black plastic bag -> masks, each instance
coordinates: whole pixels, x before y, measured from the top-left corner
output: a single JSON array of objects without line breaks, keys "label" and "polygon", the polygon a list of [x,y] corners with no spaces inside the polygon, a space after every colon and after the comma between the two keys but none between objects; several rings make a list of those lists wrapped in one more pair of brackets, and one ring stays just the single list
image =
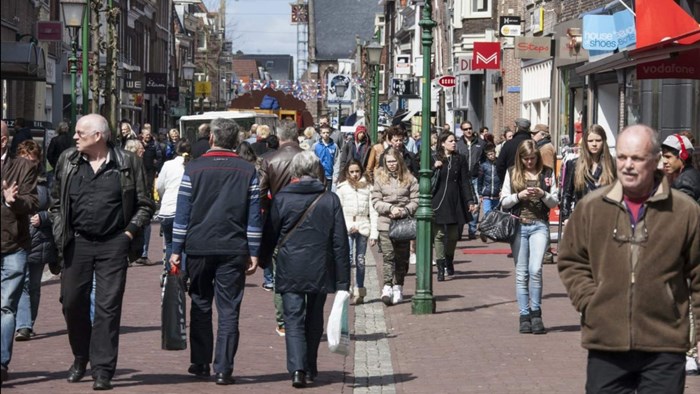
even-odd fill
[{"label": "black plastic bag", "polygon": [[186,319],[186,307],[185,286],[182,278],[177,269],[170,271],[165,279],[162,301],[162,349],[167,350],[185,350],[187,346]]},{"label": "black plastic bag", "polygon": [[478,226],[480,233],[484,236],[497,242],[503,242],[512,243],[515,235],[518,222],[518,218],[509,212],[505,212],[499,209],[500,205],[489,212],[481,221]]}]

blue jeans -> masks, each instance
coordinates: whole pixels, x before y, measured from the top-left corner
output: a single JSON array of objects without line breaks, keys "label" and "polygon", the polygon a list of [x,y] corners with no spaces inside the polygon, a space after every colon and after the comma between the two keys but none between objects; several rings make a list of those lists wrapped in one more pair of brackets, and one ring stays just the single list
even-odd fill
[{"label": "blue jeans", "polygon": [[[479,217],[479,212],[477,211],[476,213],[472,213],[472,220],[468,224],[468,232],[470,236],[474,236],[476,234]],[[477,192],[478,188],[478,178],[474,177],[471,180],[472,192],[476,202],[478,202],[478,196]]]},{"label": "blue jeans", "polygon": [[494,209],[498,204],[499,202],[499,198],[484,197],[482,203],[484,217],[485,217],[487,213]]},{"label": "blue jeans", "polygon": [[356,277],[355,286],[359,288],[364,288],[365,268],[365,257],[368,237],[364,236],[358,232],[359,233],[349,234],[349,240],[350,260],[351,264],[354,262],[356,266]]},{"label": "blue jeans", "polygon": [[[172,250],[173,228],[174,218],[163,218],[160,223],[164,241],[165,253],[165,268],[168,272],[170,270],[170,266],[169,261],[172,254]],[[180,272],[186,272],[186,254],[183,252],[181,255]]]},{"label": "blue jeans", "polygon": [[274,282],[274,275],[273,270],[271,266],[268,266],[263,270],[264,284],[273,284]]},{"label": "blue jeans", "polygon": [[525,315],[529,314],[529,309],[534,310],[541,310],[542,286],[542,263],[549,237],[549,228],[546,223],[537,221],[532,224],[518,224],[514,241],[511,245],[513,255],[515,259],[516,275],[516,295],[520,315]]},{"label": "blue jeans", "polygon": [[7,367],[11,360],[16,324],[16,315],[20,299],[22,293],[27,263],[27,253],[23,250],[12,253],[2,254],[1,283],[0,291],[1,305],[0,335],[1,357],[0,362],[3,367]]},{"label": "blue jeans", "polygon": [[148,258],[148,251],[150,242],[151,230],[151,226],[150,224],[146,226],[145,226],[143,230],[144,232],[144,242],[142,254],[142,258]]},{"label": "blue jeans", "polygon": [[39,305],[41,293],[41,281],[45,264],[42,262],[27,263],[27,270],[24,279],[23,290],[19,302],[16,319],[16,330],[26,328],[33,331],[33,326],[38,314]]}]

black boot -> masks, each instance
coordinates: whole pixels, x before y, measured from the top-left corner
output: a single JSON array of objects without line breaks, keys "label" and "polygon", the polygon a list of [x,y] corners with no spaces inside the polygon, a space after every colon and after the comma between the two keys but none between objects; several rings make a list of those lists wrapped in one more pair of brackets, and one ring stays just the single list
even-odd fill
[{"label": "black boot", "polygon": [[455,272],[454,269],[454,263],[453,265],[454,256],[446,255],[445,264],[445,274],[448,276],[453,276]]},{"label": "black boot", "polygon": [[545,334],[546,330],[542,318],[542,310],[530,310],[531,322],[532,334]]},{"label": "black boot", "polygon": [[527,334],[532,333],[531,317],[528,313],[528,315],[520,315],[519,318],[519,332],[522,334]]},{"label": "black boot", "polygon": [[444,281],[445,279],[444,272],[445,274],[445,259],[439,259],[435,262],[437,262],[437,281]]}]

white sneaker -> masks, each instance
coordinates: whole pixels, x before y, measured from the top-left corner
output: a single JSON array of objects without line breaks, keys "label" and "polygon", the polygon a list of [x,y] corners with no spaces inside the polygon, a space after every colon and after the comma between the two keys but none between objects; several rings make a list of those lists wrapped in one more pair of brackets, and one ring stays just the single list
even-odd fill
[{"label": "white sneaker", "polygon": [[416,255],[415,253],[411,253],[409,258],[409,262],[411,265],[415,265],[416,263]]},{"label": "white sneaker", "polygon": [[383,288],[382,292],[381,299],[384,304],[388,306],[392,304],[392,287],[386,284]]},{"label": "white sneaker", "polygon": [[686,356],[686,364],[685,369],[686,375],[690,375],[694,376],[699,374],[697,361],[694,357],[690,357]]},{"label": "white sneaker", "polygon": [[396,285],[393,287],[392,304],[397,304],[403,300],[402,290],[402,286],[400,285]]}]

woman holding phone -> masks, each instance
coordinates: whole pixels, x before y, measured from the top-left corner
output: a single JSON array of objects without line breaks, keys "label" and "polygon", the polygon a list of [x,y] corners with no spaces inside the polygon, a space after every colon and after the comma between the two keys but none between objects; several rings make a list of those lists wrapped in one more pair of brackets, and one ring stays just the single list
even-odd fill
[{"label": "woman holding phone", "polygon": [[542,290],[542,263],[549,239],[549,210],[558,204],[554,170],[543,165],[541,155],[534,140],[525,140],[518,146],[514,166],[509,169],[505,177],[501,195],[501,205],[521,218],[511,247],[516,267],[516,294],[519,310],[519,333],[545,334],[546,330],[542,318],[541,304]]}]

